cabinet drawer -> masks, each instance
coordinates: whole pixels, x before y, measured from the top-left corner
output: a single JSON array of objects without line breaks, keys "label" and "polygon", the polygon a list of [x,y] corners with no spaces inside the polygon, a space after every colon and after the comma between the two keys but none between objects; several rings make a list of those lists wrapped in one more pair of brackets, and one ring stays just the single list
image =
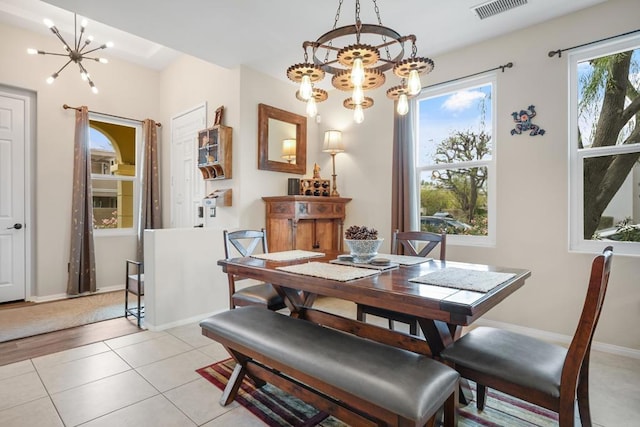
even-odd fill
[{"label": "cabinet drawer", "polygon": [[294,204],[286,202],[278,203],[280,202],[268,203],[268,210],[267,215],[280,216],[292,217],[295,215],[294,208]]},{"label": "cabinet drawer", "polygon": [[326,202],[316,202],[310,203],[304,202],[296,203],[296,216],[301,219],[306,218],[340,218],[344,216],[344,206],[338,204]]}]

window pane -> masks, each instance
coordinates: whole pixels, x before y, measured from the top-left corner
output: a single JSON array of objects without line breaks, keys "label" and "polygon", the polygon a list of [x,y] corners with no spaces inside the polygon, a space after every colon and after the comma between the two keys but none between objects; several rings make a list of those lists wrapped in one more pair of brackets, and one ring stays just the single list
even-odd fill
[{"label": "window pane", "polygon": [[[621,118],[620,112],[627,108],[638,95],[640,87],[640,76],[638,68],[638,63],[640,59],[640,48],[584,61],[577,63],[578,103],[578,148],[589,148],[610,146],[633,143],[638,144],[637,136],[629,138],[636,126],[636,119],[634,114],[628,114],[625,122],[617,123]],[[628,76],[622,84],[618,84],[614,81],[621,75]],[[606,87],[610,88],[605,102],[605,91]]]},{"label": "window pane", "polygon": [[134,183],[131,181],[123,181],[103,179],[92,179],[92,193],[94,224],[94,228],[98,229],[119,228],[133,228],[133,207]]},{"label": "window pane", "polygon": [[90,139],[91,161],[91,173],[93,174],[112,175],[111,166],[116,163],[116,152],[110,140],[100,131],[90,126]]},{"label": "window pane", "polygon": [[491,141],[492,125],[491,96],[492,84],[487,84],[480,86],[454,91],[419,100],[419,121],[418,164],[422,165],[491,159]]},{"label": "window pane", "polygon": [[640,242],[640,197],[640,165],[638,161],[640,153],[631,153],[618,155],[604,156],[584,159],[584,238],[588,240],[619,240]]},{"label": "window pane", "polygon": [[488,171],[487,167],[470,167],[472,168],[443,169],[423,171],[420,177],[420,227],[422,231],[440,232],[444,230],[449,234],[481,235],[486,236],[488,232],[487,224],[488,206],[488,194],[487,185]]}]

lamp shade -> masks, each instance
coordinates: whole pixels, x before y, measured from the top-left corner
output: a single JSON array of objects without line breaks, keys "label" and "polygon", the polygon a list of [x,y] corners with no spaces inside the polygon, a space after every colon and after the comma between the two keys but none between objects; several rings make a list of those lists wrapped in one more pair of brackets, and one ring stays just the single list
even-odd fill
[{"label": "lamp shade", "polygon": [[296,155],[296,140],[294,139],[284,139],[282,145],[282,157],[288,160],[292,160],[295,159]]},{"label": "lamp shade", "polygon": [[336,153],[345,151],[342,142],[342,136],[341,131],[335,130],[329,130],[325,132],[323,148],[323,152]]}]

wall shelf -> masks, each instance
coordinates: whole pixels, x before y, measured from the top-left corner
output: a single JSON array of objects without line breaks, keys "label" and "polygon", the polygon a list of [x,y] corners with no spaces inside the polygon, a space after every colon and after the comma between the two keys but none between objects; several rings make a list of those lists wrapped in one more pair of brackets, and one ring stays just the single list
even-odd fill
[{"label": "wall shelf", "polygon": [[215,180],[228,179],[232,177],[232,128],[221,125],[215,125],[211,127],[198,132],[198,166],[205,180]]}]

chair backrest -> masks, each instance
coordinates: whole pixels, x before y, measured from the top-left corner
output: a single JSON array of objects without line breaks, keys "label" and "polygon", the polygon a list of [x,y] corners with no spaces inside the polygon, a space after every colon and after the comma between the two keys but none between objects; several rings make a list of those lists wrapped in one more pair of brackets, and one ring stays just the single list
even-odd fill
[{"label": "chair backrest", "polygon": [[[446,252],[446,233],[438,234],[438,233],[414,231],[400,232],[399,230],[395,230],[392,236],[391,252],[395,254],[399,254],[402,247],[405,255],[426,257],[440,243],[440,260],[445,260]],[[425,242],[427,243],[418,251],[415,245],[416,241]]]},{"label": "chair backrest", "polygon": [[587,293],[578,325],[568,350],[562,374],[562,386],[574,387],[581,369],[585,375],[588,371],[589,354],[592,341],[602,308],[607,289],[611,266],[613,251],[612,246],[607,246],[601,255],[596,256],[593,260]]},{"label": "chair backrest", "polygon": [[[223,231],[225,246],[225,258],[228,259],[238,255],[244,257],[252,255],[258,246],[260,246],[263,253],[268,253],[268,247],[265,229],[259,230],[241,230],[230,232],[226,230]],[[232,251],[233,247],[236,252]]]}]

